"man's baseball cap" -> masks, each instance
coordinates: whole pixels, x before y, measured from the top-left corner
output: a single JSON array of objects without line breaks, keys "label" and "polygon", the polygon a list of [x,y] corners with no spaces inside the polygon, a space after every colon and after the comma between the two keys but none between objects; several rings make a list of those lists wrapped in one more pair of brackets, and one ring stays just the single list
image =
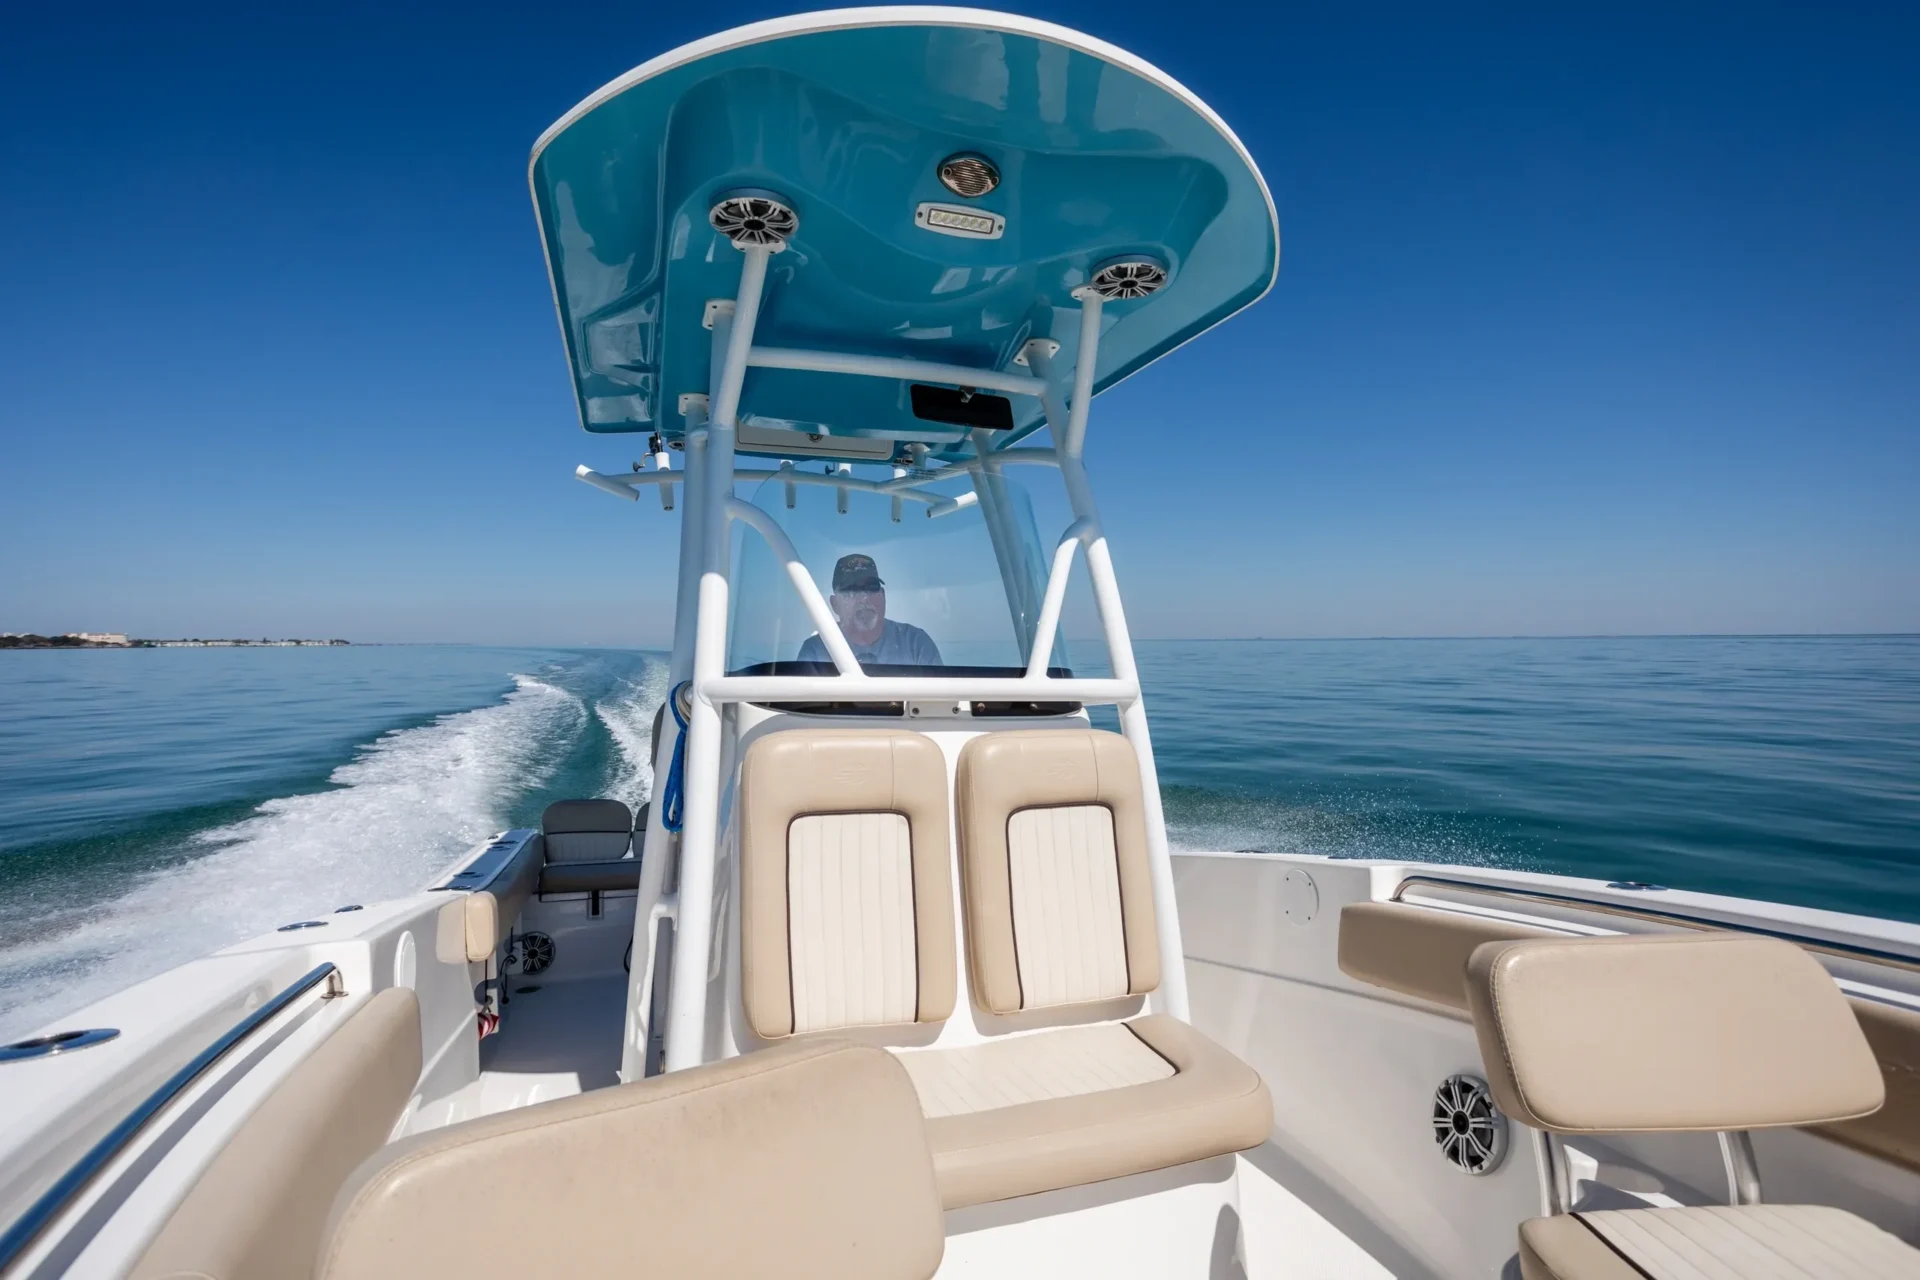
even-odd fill
[{"label": "man's baseball cap", "polygon": [[884,582],[879,576],[875,562],[869,555],[855,553],[841,557],[837,562],[833,573],[832,586],[835,593],[851,591],[874,591],[884,587]]}]

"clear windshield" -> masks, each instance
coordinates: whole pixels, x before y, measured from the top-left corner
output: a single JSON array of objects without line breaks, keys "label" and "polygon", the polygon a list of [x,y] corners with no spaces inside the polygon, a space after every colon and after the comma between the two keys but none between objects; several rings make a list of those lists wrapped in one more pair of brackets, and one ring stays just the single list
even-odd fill
[{"label": "clear windshield", "polygon": [[[1002,668],[1008,675],[1024,670],[1046,580],[1047,557],[1036,529],[1031,501],[1023,485],[1009,478],[990,483],[982,495],[964,473],[918,491],[936,500],[971,497],[970,504],[931,517],[925,501],[802,483],[791,486],[776,478],[762,483],[748,500],[770,513],[786,532],[864,667],[931,675],[956,666]],[[727,666],[737,672],[775,662],[829,661],[805,607],[761,535],[743,524],[734,525],[733,625]],[[1069,626],[1063,626],[1049,665],[1067,668]],[[883,480],[892,476],[885,468],[857,468],[858,479]],[[815,463],[806,469],[817,478],[825,469]]]}]

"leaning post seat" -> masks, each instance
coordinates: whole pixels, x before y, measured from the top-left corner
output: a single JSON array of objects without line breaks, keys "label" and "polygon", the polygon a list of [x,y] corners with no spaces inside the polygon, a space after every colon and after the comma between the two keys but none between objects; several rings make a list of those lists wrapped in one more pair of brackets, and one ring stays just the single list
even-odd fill
[{"label": "leaning post seat", "polygon": [[943,1022],[954,1010],[957,982],[946,766],[934,741],[906,730],[781,730],[754,741],[743,758],[739,797],[741,832],[741,948],[744,1016],[751,1030],[763,1040],[847,1027]]},{"label": "leaning post seat", "polygon": [[[1702,1131],[1741,1134],[1746,1130],[1830,1123],[1870,1114],[1884,1102],[1882,1072],[1845,998],[1827,971],[1804,950],[1776,939],[1725,933],[1484,942],[1474,950],[1467,969],[1467,996],[1494,1101],[1512,1119],[1548,1134]],[[1519,1264],[1525,1280],[1729,1280],[1753,1276],[1920,1277],[1920,1254],[1886,1231],[1836,1207],[1758,1204],[1756,1187],[1746,1203],[1718,1206],[1565,1212],[1521,1224]]]},{"label": "leaning post seat", "polygon": [[[992,1014],[1067,1007],[1147,994],[1159,986],[1160,970],[1139,769],[1131,745],[1116,734],[1074,730],[993,732],[970,740],[960,755],[957,785],[970,976],[977,1004]],[[1259,1146],[1272,1132],[1271,1099],[1259,1073],[1187,1024],[1163,1014],[1003,1035],[975,1046],[902,1052],[921,1099],[945,1204],[952,1209],[1166,1168]]]},{"label": "leaning post seat", "polygon": [[633,817],[626,804],[612,799],[562,800],[548,806],[541,819],[545,859],[538,886],[541,894],[635,890],[639,880],[639,859],[629,856],[633,834]]}]

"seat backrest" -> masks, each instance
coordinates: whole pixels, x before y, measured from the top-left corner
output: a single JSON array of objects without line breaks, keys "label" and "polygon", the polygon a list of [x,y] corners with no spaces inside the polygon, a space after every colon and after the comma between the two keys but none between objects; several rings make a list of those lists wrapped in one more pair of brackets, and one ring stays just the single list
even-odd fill
[{"label": "seat backrest", "polygon": [[543,814],[542,823],[546,860],[550,862],[590,861],[611,861],[624,857],[630,847],[633,824],[632,814],[623,802],[607,799],[562,800],[548,806]]},{"label": "seat backrest", "polygon": [[761,737],[748,748],[743,761],[738,804],[741,835],[741,948],[744,1010],[749,1027],[762,1039],[844,1027],[942,1021],[952,1014],[957,986],[947,776],[943,754],[929,738],[901,730],[784,730]]},{"label": "seat backrest", "polygon": [[[522,1280],[534,1276],[651,1276],[739,1280],[771,1276],[925,1279],[938,1267],[944,1247],[942,1208],[917,1095],[903,1066],[885,1049],[828,1038],[774,1047],[707,1065],[462,1123],[394,1143],[358,1170],[333,1203],[331,1223],[313,1274],[319,1280],[377,1280],[398,1276],[457,1276],[464,1280]],[[489,1225],[489,1206],[499,1205],[503,1170],[529,1170],[512,1191],[511,1221]]]},{"label": "seat backrest", "polygon": [[1872,1113],[1884,1102],[1882,1072],[1846,1000],[1822,965],[1803,950],[1775,938],[1713,933],[1486,942],[1475,949],[1468,963],[1467,995],[1491,1090],[1501,1111],[1535,1128],[1565,1133],[1747,1129],[1832,1122]]},{"label": "seat backrest", "polygon": [[970,974],[975,1001],[988,1012],[1005,1013],[1142,994],[1158,987],[1161,973],[1140,774],[1132,745],[1115,733],[1092,730],[1032,730],[989,733],[968,741],[960,756],[956,786]]},{"label": "seat backrest", "polygon": [[250,1280],[254,1277],[307,1275],[334,1197],[356,1167],[384,1144],[416,1088],[423,1058],[418,999],[410,989],[390,987],[358,1009],[283,1080],[242,1125],[193,1186],[129,1275],[136,1280]]}]

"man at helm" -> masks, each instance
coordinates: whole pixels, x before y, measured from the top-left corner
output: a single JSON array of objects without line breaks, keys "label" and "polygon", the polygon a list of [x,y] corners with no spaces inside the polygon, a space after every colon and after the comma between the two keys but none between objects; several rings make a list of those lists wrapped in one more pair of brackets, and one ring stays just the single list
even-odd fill
[{"label": "man at helm", "polygon": [[[927,666],[944,665],[938,648],[925,631],[910,624],[887,619],[884,583],[871,556],[856,553],[841,557],[834,567],[830,608],[856,658],[863,666],[870,663]],[[803,643],[797,656],[800,661],[830,662],[823,640],[816,633]]]}]

